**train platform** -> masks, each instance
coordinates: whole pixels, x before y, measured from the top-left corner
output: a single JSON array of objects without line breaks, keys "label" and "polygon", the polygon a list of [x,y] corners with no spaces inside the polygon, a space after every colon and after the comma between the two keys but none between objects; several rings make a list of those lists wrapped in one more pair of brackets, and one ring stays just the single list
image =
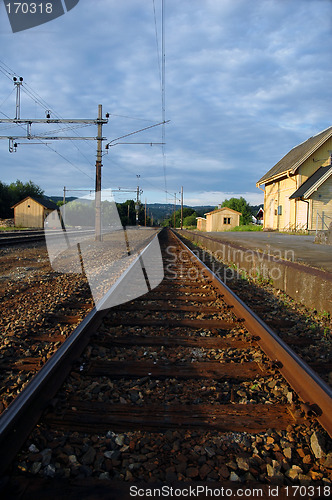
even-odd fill
[{"label": "train platform", "polygon": [[[205,248],[231,267],[245,273],[255,279],[259,278],[269,280],[275,288],[283,291],[295,300],[311,308],[332,313],[332,245],[314,244],[314,236],[308,235],[291,235],[274,232],[206,232],[182,230],[178,232],[193,242]],[[224,279],[232,279],[225,275]]]},{"label": "train platform", "polygon": [[332,246],[328,245],[314,244],[315,235],[289,235],[284,233],[256,231],[247,232],[211,232],[207,233],[201,232],[196,232],[202,235],[219,240],[225,244],[229,243],[234,245],[238,245],[249,250],[260,251],[279,258],[296,262],[332,273]]}]

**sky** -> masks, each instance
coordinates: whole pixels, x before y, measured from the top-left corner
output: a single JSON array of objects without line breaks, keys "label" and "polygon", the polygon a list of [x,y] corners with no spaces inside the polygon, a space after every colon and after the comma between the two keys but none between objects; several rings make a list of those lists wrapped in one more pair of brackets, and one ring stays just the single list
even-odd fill
[{"label": "sky", "polygon": [[[263,203],[263,192],[256,187],[256,182],[291,149],[308,138],[331,126],[332,78],[332,0],[164,0],[164,45],[162,41],[162,0],[80,0],[76,7],[53,21],[13,34],[5,9],[4,2],[0,2],[0,119],[15,118],[16,93],[12,77],[22,76],[20,118],[45,118],[48,109],[52,118],[97,118],[99,103],[103,108],[103,115],[110,113],[108,124],[103,126],[103,152],[102,187],[113,190],[117,202],[134,197],[137,184],[143,191],[140,200],[155,203],[178,203],[182,185],[185,205],[217,205],[227,198],[243,196],[250,204]],[[66,185],[67,196],[81,196],[95,186],[96,141],[81,140],[35,141],[18,140],[17,152],[10,153],[8,139],[0,140],[0,181],[6,183],[31,180],[42,188],[48,196],[61,196]],[[96,125],[58,132],[66,125],[32,125],[32,134],[97,137]],[[0,136],[25,135],[26,128],[0,123]],[[160,123],[164,118],[170,122],[121,139],[116,139],[141,129]],[[115,146],[105,150],[105,144],[111,140]],[[163,86],[163,59],[165,69]]]}]

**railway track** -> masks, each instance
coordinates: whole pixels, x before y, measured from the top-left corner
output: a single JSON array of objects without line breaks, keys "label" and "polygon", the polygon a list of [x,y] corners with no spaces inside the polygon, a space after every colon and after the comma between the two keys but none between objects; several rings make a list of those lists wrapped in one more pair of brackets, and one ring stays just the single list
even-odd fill
[{"label": "railway track", "polygon": [[[0,247],[5,247],[9,246],[27,244],[35,242],[45,242],[45,230],[31,230],[23,231],[18,230],[6,233],[0,233]],[[79,234],[80,236],[84,235],[93,234],[94,230],[93,229],[84,231],[77,229],[78,230],[73,229],[70,233],[72,235]],[[63,234],[62,231],[56,230],[48,230],[48,238],[54,237],[56,239],[58,236]]]},{"label": "railway track", "polygon": [[45,240],[45,236],[44,231],[19,231],[21,232],[2,233],[0,237],[0,247],[12,246],[13,245],[18,245]]},{"label": "railway track", "polygon": [[329,487],[329,462],[331,455],[332,414],[331,389],[268,327],[239,300],[168,230],[159,235],[163,255],[165,278],[159,286],[139,298],[105,311],[92,311],[38,373],[0,418],[0,442],[3,452],[0,461],[4,492],[18,498],[96,498],[116,498],[128,496],[130,485],[156,483],[207,482],[235,489],[244,484],[250,487],[260,485],[267,498],[271,486],[315,485],[312,497],[317,497]]}]

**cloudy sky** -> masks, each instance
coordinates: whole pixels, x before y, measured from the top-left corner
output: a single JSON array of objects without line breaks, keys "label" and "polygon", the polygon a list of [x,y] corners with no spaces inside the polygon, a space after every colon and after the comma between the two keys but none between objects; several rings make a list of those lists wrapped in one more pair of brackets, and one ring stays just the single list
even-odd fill
[{"label": "cloudy sky", "polygon": [[[258,179],[294,146],[331,125],[332,79],[332,1],[328,0],[165,0],[165,119],[171,121],[164,127],[165,145],[119,144],[104,152],[102,182],[104,188],[135,188],[139,174],[139,185],[143,190],[142,201],[170,203],[183,186],[185,204],[216,204],[232,196],[244,196],[251,204],[262,203],[264,194],[255,186]],[[103,113],[110,113],[109,123],[102,130],[108,141],[160,122],[162,118],[162,43],[161,0],[80,0],[77,6],[59,18],[29,30],[12,33],[3,2],[0,3],[0,118],[15,118],[15,91],[12,78],[15,74],[24,78],[21,97],[21,118],[45,118],[45,110],[51,109],[53,118],[97,118],[98,103],[103,105]],[[61,195],[65,185],[72,195],[81,195],[75,190],[94,189],[96,141],[59,141],[40,144],[21,140],[16,153],[8,153],[8,140],[0,140],[0,181],[31,180],[42,187],[47,195]],[[119,141],[161,143],[163,135],[160,126]],[[68,136],[97,136],[96,126],[91,126],[64,132]],[[25,134],[22,128],[0,124],[0,136]],[[35,134],[58,134],[57,125],[38,126],[31,128]],[[116,194],[116,201],[123,201],[133,195],[123,192]]]}]

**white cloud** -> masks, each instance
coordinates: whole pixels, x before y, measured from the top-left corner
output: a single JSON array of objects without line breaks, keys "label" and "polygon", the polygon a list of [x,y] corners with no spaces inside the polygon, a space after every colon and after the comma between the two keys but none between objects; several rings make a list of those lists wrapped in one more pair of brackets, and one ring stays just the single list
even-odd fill
[{"label": "white cloud", "polygon": [[[330,2],[323,0],[299,0],[295,2],[275,0],[258,0],[252,3],[245,0],[186,0],[181,2],[170,0],[166,2],[166,117],[172,121],[166,127],[166,165],[167,187],[171,192],[183,185],[193,201],[199,199],[206,204],[214,191],[244,193],[256,200],[255,182],[294,145],[331,125],[330,109],[332,68],[329,62],[332,45],[331,35]],[[111,113],[109,124],[103,128],[105,136],[110,140],[161,120],[161,93],[153,11],[153,4],[142,0],[99,0],[95,2],[82,0],[69,13],[45,25],[20,33],[12,34],[4,16],[0,16],[1,59],[12,68],[62,117],[96,117],[98,104],[103,103],[103,110]],[[17,153],[10,155],[5,141],[0,141],[1,181],[10,182],[19,178],[40,183],[48,194],[61,194],[64,185],[90,188],[94,178],[95,144],[61,142],[50,145],[58,154],[43,146],[20,146]],[[108,187],[115,185],[135,185],[136,174],[140,174],[144,190],[154,189],[161,202],[165,202],[163,155],[160,147],[120,145],[111,149],[104,161],[103,178]],[[15,110],[15,95],[8,96],[13,88],[10,80],[0,72],[0,112],[13,117]],[[22,93],[22,116],[44,117],[44,110]],[[131,140],[161,142],[161,129],[157,128],[132,137]],[[160,0],[155,1],[160,51]],[[96,134],[95,127],[86,130],[89,135]],[[147,121],[122,118],[117,115],[143,119]],[[0,14],[5,13],[1,2]]]}]

